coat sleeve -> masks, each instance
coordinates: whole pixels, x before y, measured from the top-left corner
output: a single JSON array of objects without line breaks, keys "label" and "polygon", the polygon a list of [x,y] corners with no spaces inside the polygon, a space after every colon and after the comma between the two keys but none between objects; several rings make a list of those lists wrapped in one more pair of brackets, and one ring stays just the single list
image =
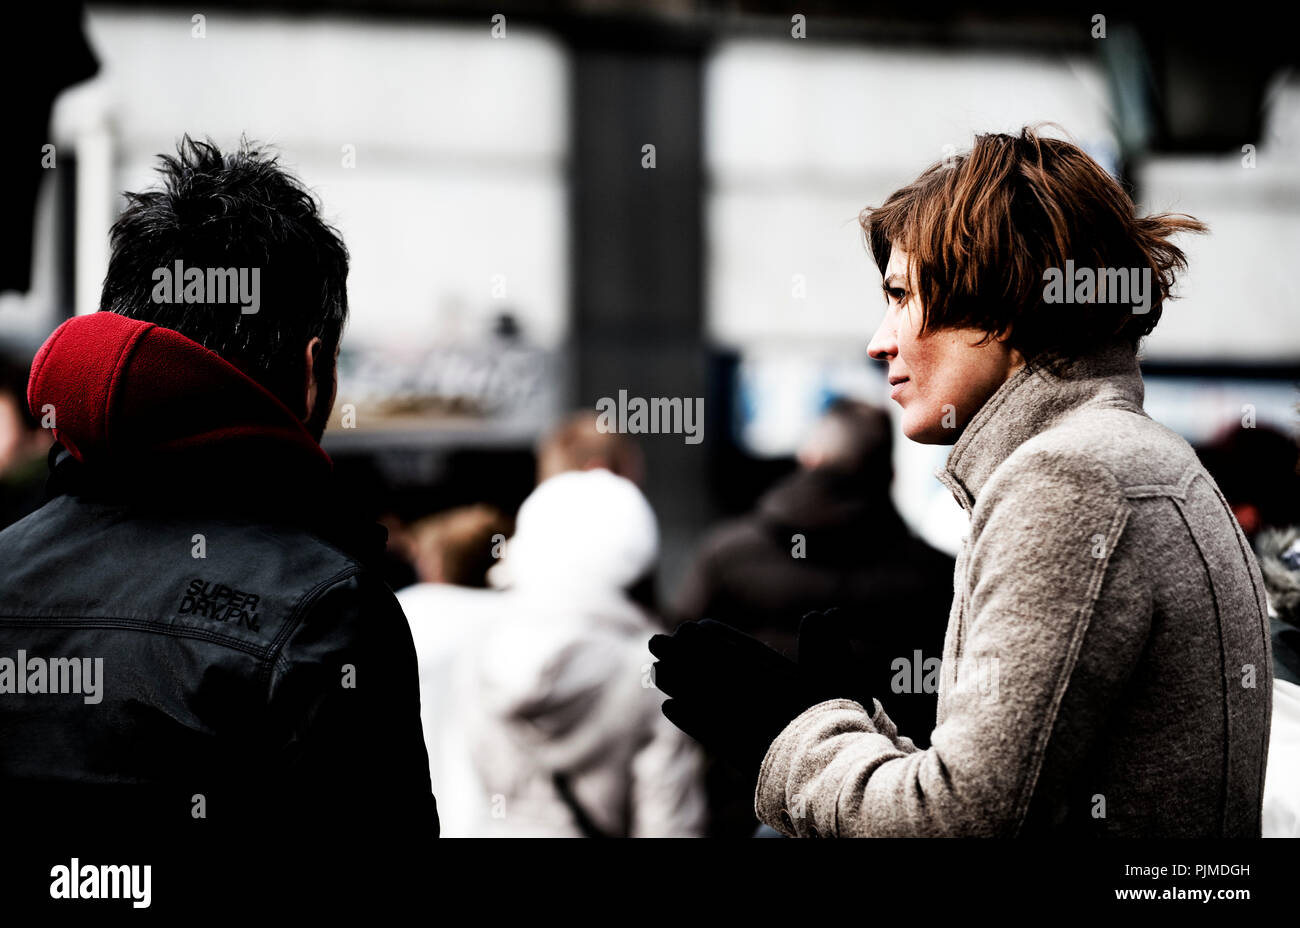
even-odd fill
[{"label": "coat sleeve", "polygon": [[1139,568],[1138,543],[1124,536],[1131,508],[1110,472],[1083,455],[1022,449],[994,473],[973,513],[964,602],[953,618],[966,627],[945,656],[940,685],[940,720],[928,750],[907,752],[857,703],[836,699],[810,708],[789,724],[772,744],[762,764],[754,801],[759,819],[791,836],[981,836],[1018,834],[1028,815],[1031,798],[1042,798],[1044,814],[1060,816],[1069,779],[1097,737],[1109,709],[1135,665],[1149,630],[1151,604]]},{"label": "coat sleeve", "polygon": [[873,712],[871,716],[871,721],[873,730],[883,735],[893,744],[896,749],[905,754],[916,753],[918,749],[911,738],[901,735],[896,725],[888,715],[878,699],[874,699],[873,704]]},{"label": "coat sleeve", "polygon": [[394,595],[378,579],[355,573],[333,583],[309,602],[282,647],[270,680],[270,706],[281,736],[279,752],[293,788],[283,799],[286,818],[308,829],[319,828],[336,835],[353,837],[359,845],[391,836],[420,845],[438,835],[438,820],[421,724],[417,662],[409,626]]}]

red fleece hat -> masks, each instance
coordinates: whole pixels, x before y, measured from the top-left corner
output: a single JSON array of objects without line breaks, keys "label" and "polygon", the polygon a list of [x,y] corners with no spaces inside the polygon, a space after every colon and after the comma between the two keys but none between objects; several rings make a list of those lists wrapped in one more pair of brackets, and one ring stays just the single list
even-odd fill
[{"label": "red fleece hat", "polygon": [[250,472],[269,466],[300,469],[304,478],[328,473],[333,463],[301,422],[278,398],[226,360],[176,331],[109,312],[98,312],[68,320],[52,333],[33,359],[27,400],[37,419],[43,419],[48,405],[54,410],[54,436],[84,465],[114,469],[147,460],[164,467],[188,458],[216,457],[247,462]]}]

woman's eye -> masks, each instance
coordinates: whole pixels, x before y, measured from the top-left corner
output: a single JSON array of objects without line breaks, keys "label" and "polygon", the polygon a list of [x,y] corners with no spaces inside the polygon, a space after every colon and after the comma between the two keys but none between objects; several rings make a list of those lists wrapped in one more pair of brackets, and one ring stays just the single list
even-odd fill
[{"label": "woman's eye", "polygon": [[903,302],[905,295],[905,291],[900,288],[887,288],[887,293],[889,298],[900,304]]}]

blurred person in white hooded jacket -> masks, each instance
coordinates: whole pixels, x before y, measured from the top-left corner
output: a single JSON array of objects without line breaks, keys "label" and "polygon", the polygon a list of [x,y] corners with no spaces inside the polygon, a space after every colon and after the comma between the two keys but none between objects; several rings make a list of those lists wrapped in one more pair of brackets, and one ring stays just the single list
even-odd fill
[{"label": "blurred person in white hooded jacket", "polygon": [[487,571],[511,529],[511,521],[497,509],[482,504],[451,509],[419,520],[405,532],[407,554],[420,581],[396,593],[409,624],[416,653],[420,683],[420,712],[431,778],[446,814],[440,815],[441,837],[465,837],[473,833],[478,813],[487,803],[469,760],[463,717],[454,680],[473,639],[486,633],[500,614],[499,592],[488,589]]},{"label": "blurred person in white hooded jacket", "polygon": [[696,744],[663,717],[650,674],[651,658],[646,643],[658,624],[627,592],[652,571],[658,554],[658,531],[652,509],[633,482],[602,469],[564,472],[543,481],[522,505],[503,558],[492,570],[492,585],[507,587],[500,597],[500,614],[460,667],[457,684],[472,761],[488,801],[474,833],[483,836],[577,836],[598,837],[695,836],[704,834],[707,814],[702,782],[702,756]]},{"label": "blurred person in white hooded jacket", "polygon": [[1254,541],[1267,593],[1274,674],[1273,687],[1274,701],[1264,789],[1261,831],[1263,837],[1300,837],[1300,525],[1284,529],[1263,529]]}]

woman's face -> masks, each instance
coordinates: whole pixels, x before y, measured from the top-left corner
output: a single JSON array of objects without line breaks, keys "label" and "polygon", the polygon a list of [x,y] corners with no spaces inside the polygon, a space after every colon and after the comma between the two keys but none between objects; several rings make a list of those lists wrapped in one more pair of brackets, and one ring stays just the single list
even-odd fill
[{"label": "woman's face", "polygon": [[902,407],[902,431],[909,439],[926,444],[953,444],[971,418],[1000,385],[1024,365],[1020,354],[998,339],[979,345],[986,333],[970,328],[937,330],[918,337],[922,312],[908,255],[896,246],[891,252],[884,281],[887,304],[884,318],[868,345],[868,354],[874,359],[887,362],[892,399]]}]

